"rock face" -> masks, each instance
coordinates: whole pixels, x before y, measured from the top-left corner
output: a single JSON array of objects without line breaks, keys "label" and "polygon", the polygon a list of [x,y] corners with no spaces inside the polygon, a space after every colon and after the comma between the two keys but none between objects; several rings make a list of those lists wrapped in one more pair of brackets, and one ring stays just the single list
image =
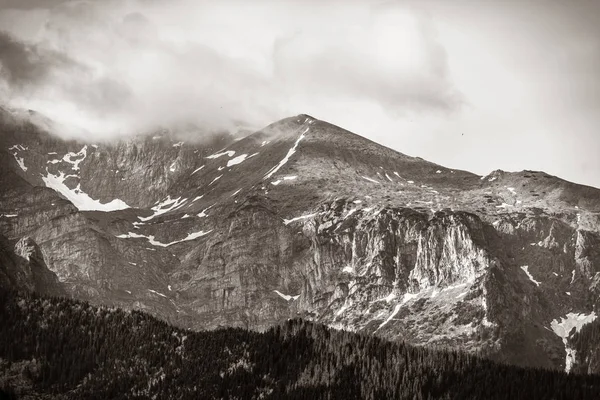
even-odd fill
[{"label": "rock face", "polygon": [[58,296],[66,296],[67,292],[59,282],[57,276],[51,271],[47,267],[44,261],[43,256],[37,244],[30,237],[25,237],[19,240],[14,247],[13,251],[8,248],[9,244],[7,240],[4,236],[0,236],[0,286],[18,290],[33,291],[47,295]]},{"label": "rock face", "polygon": [[[398,153],[326,122],[302,115],[280,121],[237,141],[225,134],[195,142],[164,134],[102,144],[63,141],[5,116],[0,156],[1,182],[7,190],[0,195],[0,232],[6,237],[2,257],[43,262],[58,278],[67,295],[99,303],[146,310],[170,322],[196,329],[235,326],[262,329],[296,315],[337,327],[425,345],[461,348],[514,364],[564,369],[576,368],[588,355],[573,350],[573,334],[597,317],[600,291],[600,190],[573,184],[538,171],[498,172],[482,177],[463,171],[457,171]],[[15,273],[35,291],[54,286],[49,277],[34,278],[25,265],[5,263],[12,272],[0,276],[7,285],[15,285]]]}]

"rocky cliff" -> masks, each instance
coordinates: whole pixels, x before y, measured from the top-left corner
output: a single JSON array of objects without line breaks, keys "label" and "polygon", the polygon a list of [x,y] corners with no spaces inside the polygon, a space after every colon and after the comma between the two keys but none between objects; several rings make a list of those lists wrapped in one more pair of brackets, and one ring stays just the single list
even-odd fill
[{"label": "rocky cliff", "polygon": [[[486,177],[451,169],[398,153],[340,128],[303,114],[277,122],[239,140],[225,134],[198,141],[160,134],[109,143],[63,141],[26,124],[17,124],[5,116],[0,156],[3,185],[8,189],[0,195],[0,228],[9,249],[17,243],[35,243],[38,256],[57,277],[69,296],[130,308],[143,309],[178,325],[199,329],[226,326],[243,326],[262,330],[289,317],[302,316],[336,327],[429,346],[457,347],[515,364],[565,369],[576,367],[586,355],[573,351],[573,335],[596,318],[600,287],[600,190],[570,183],[541,172],[494,172]],[[27,253],[20,244],[11,256]]]}]

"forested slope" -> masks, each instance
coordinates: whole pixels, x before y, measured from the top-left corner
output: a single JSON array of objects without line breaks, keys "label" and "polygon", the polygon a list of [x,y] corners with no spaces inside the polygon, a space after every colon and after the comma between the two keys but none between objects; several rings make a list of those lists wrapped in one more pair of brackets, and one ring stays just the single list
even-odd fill
[{"label": "forested slope", "polygon": [[175,328],[142,312],[95,307],[83,302],[2,291],[0,297],[0,398],[117,399],[149,398],[166,399],[259,399],[387,399],[600,399],[600,377],[506,366],[465,354],[430,350],[382,340],[375,337],[334,330],[300,320],[293,320],[262,333],[230,328],[204,332],[193,332]]}]

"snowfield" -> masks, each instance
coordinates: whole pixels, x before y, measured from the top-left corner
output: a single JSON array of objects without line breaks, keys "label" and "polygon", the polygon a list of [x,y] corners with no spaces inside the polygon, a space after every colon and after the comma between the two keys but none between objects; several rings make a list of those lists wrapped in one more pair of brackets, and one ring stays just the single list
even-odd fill
[{"label": "snowfield", "polygon": [[81,190],[79,185],[74,189],[69,189],[63,182],[69,177],[76,177],[76,175],[67,175],[66,177],[62,171],[59,175],[54,175],[50,173],[42,177],[42,179],[46,186],[56,191],[62,195],[81,211],[102,211],[107,212],[121,210],[130,208],[130,206],[120,199],[115,199],[108,203],[102,203],[98,200],[93,199],[87,194]]}]

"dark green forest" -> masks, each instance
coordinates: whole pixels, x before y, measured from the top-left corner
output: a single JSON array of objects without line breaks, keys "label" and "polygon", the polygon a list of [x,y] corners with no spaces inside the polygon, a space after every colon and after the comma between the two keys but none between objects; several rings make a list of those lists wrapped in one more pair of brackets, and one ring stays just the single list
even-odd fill
[{"label": "dark green forest", "polygon": [[0,291],[0,399],[293,399],[600,399],[600,376],[571,374],[555,371],[513,367],[453,351],[435,351],[348,332],[333,330],[323,326],[296,319],[262,333],[233,328],[202,332],[193,332],[173,327],[142,312],[92,306],[85,302],[39,296],[35,294]]}]

